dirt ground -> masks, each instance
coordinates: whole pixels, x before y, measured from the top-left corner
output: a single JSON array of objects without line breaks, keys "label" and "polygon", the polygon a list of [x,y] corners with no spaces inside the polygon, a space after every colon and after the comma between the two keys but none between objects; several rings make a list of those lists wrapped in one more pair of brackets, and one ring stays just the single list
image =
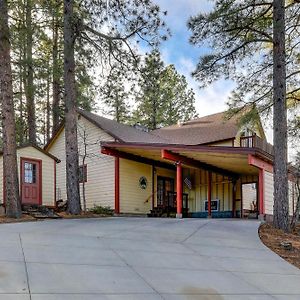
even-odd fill
[{"label": "dirt ground", "polygon": [[[97,214],[90,212],[82,212],[81,214],[77,215],[67,214],[69,213],[63,212],[59,212],[61,213],[56,213],[63,219],[72,219],[91,218],[99,218],[108,217],[108,215],[102,214]],[[23,213],[21,218],[17,219],[13,218],[9,218],[5,216],[0,216],[0,224],[9,223],[25,222],[34,221],[41,221],[46,219],[48,218],[36,218],[27,214],[25,214]]]},{"label": "dirt ground", "polygon": [[61,212],[57,213],[59,216],[65,219],[72,219],[89,218],[95,218],[104,217],[108,217],[108,215],[102,214],[97,214],[90,212],[81,212],[81,214],[77,215],[73,215],[66,212]]},{"label": "dirt ground", "polygon": [[0,224],[3,223],[11,223],[24,222],[33,221],[37,221],[37,219],[31,216],[24,214],[23,214],[21,218],[17,219],[13,218],[9,218],[5,216],[0,216]]},{"label": "dirt ground", "polygon": [[[259,235],[263,243],[273,251],[286,260],[300,269],[300,225],[297,226],[296,230],[292,233],[284,233],[282,230],[276,229],[270,224],[262,224],[259,229]],[[282,242],[292,242],[292,250],[288,250],[284,249],[281,245]]]}]

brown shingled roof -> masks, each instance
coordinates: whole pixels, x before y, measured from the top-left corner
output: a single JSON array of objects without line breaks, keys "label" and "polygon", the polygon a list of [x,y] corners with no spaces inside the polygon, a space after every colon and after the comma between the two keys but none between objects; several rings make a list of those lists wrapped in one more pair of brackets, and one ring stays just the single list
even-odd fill
[{"label": "brown shingled roof", "polygon": [[[174,125],[155,130],[148,132],[143,131],[131,126],[119,123],[115,121],[84,110],[78,109],[78,113],[84,117],[96,126],[100,128],[120,142],[145,143],[150,143],[192,145],[200,145],[235,138],[238,131],[238,127],[236,121],[237,118],[232,118],[229,120],[225,120],[225,112],[215,114],[188,121],[178,125]],[[60,131],[54,135],[45,147],[47,150],[55,137]],[[65,125],[62,122],[60,129]]]},{"label": "brown shingled roof", "polygon": [[78,109],[78,113],[80,114],[95,125],[100,128],[113,137],[119,141],[128,142],[138,142],[159,143],[163,143],[168,142],[167,138],[162,137],[155,135],[150,132],[146,132],[138,129],[131,126],[119,123],[114,120],[109,119],[98,115],[93,113]]},{"label": "brown shingled roof", "polygon": [[177,144],[192,145],[198,145],[210,143],[218,141],[230,139],[235,138],[238,132],[237,118],[232,117],[229,121],[225,119],[225,112],[221,112],[189,121],[179,124],[166,127],[152,131],[152,133],[160,137],[169,139],[173,143]]}]

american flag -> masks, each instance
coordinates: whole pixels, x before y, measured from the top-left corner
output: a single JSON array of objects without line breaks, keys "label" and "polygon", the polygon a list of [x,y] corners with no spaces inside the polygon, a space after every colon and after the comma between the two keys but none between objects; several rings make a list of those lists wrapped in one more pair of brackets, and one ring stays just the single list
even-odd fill
[{"label": "american flag", "polygon": [[192,189],[192,185],[191,181],[187,176],[184,180],[184,182],[190,190]]}]

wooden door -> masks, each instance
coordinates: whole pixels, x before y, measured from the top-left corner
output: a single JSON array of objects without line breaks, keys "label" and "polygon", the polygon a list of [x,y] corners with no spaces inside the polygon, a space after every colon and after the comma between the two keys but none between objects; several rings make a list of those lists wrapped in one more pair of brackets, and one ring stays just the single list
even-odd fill
[{"label": "wooden door", "polygon": [[161,206],[164,207],[170,205],[172,205],[172,203],[168,203],[168,193],[170,192],[174,192],[174,179],[166,177],[158,176],[157,179],[157,206]]},{"label": "wooden door", "polygon": [[38,205],[42,204],[41,201],[41,161],[37,160],[21,158],[21,198],[22,204],[38,204]]}]

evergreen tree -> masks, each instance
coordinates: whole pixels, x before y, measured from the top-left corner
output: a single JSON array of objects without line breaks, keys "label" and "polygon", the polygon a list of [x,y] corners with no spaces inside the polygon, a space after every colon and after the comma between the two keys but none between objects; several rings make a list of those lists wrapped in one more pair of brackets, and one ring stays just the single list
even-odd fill
[{"label": "evergreen tree", "polygon": [[[287,140],[286,99],[297,99],[299,88],[299,38],[297,27],[299,27],[299,5],[294,1],[275,0],[268,2],[261,0],[218,0],[210,13],[202,13],[190,19],[189,26],[193,33],[190,41],[194,44],[201,44],[205,41],[212,47],[212,53],[201,57],[194,74],[203,87],[222,77],[234,79],[237,83],[230,105],[233,114],[243,109],[245,105],[251,103],[253,108],[257,106],[260,112],[267,112],[273,105],[274,135],[274,150],[275,154],[274,165],[274,226],[288,231],[288,190],[287,167]],[[288,66],[288,72],[286,75],[286,66]],[[247,116],[244,120],[250,120]]]},{"label": "evergreen tree", "polygon": [[66,180],[67,186],[68,208],[69,212],[76,214],[80,213],[80,199],[78,179],[78,152],[77,129],[76,98],[76,89],[75,80],[76,76],[75,59],[75,54],[76,42],[80,45],[86,42],[94,47],[100,57],[102,62],[111,62],[111,57],[121,64],[125,65],[135,60],[135,54],[131,44],[130,44],[133,37],[139,38],[151,44],[157,44],[162,37],[159,33],[162,23],[160,17],[159,7],[155,5],[149,0],[141,1],[128,1],[124,2],[118,1],[104,1],[100,0],[92,1],[88,0],[79,2],[72,0],[64,0],[64,54],[65,118],[66,156]]},{"label": "evergreen tree", "polygon": [[66,159],[66,181],[68,204],[68,212],[72,214],[78,214],[81,210],[80,201],[79,178],[79,165],[77,129],[76,95],[75,74],[75,47],[74,4],[74,0],[64,0],[64,89],[65,117],[65,137]]},{"label": "evergreen tree", "polygon": [[161,81],[164,68],[164,64],[161,59],[160,54],[158,50],[153,50],[150,54],[145,57],[145,61],[144,65],[141,69],[140,74],[138,85],[139,90],[137,96],[136,102],[138,103],[138,107],[134,113],[134,121],[143,125],[152,130],[158,128],[162,121],[162,115],[163,109],[162,104]]},{"label": "evergreen tree", "polygon": [[138,105],[136,110],[134,113],[134,121],[146,126],[151,130],[165,126],[175,124],[179,121],[185,121],[196,117],[196,111],[194,106],[195,98],[193,90],[189,89],[185,77],[179,74],[178,73],[173,65],[165,67],[158,50],[153,50],[150,54],[146,56],[144,64],[140,72],[140,78],[138,84],[138,91],[136,99]]},{"label": "evergreen tree", "polygon": [[112,116],[114,120],[121,123],[125,123],[129,121],[130,117],[130,109],[129,102],[130,92],[126,88],[126,82],[129,86],[131,83],[130,76],[129,72],[117,66],[113,66],[103,85],[100,88],[100,92],[103,102],[108,109],[109,110],[105,111],[108,115]]},{"label": "evergreen tree", "polygon": [[195,108],[195,94],[193,90],[188,88],[188,84],[185,77],[177,72],[174,65],[168,65],[164,70],[162,74],[161,83],[163,109],[162,114],[162,118],[161,127],[168,126],[175,124],[179,121],[182,122],[190,120],[197,117],[197,114]]},{"label": "evergreen tree", "polygon": [[14,111],[12,77],[10,50],[10,36],[8,22],[8,9],[6,0],[0,0],[0,97],[3,132],[3,165],[4,191],[4,195],[6,202],[6,213],[8,217],[20,218],[21,214],[21,207],[19,195],[18,169],[17,166],[16,137],[16,132]]},{"label": "evergreen tree", "polygon": [[[17,0],[10,3],[10,19],[12,38],[12,61],[13,81],[16,115],[17,143],[22,144],[27,141],[36,142],[41,145],[48,141],[51,134],[57,130],[58,126],[64,117],[64,104],[62,100],[63,88],[63,2],[53,0],[49,1],[33,0]],[[95,58],[84,44],[76,43],[75,48],[75,55],[78,67],[76,75],[77,106],[90,111],[94,106],[95,93],[94,78],[89,70],[94,68],[93,62]],[[35,131],[36,139],[33,138]]]}]

